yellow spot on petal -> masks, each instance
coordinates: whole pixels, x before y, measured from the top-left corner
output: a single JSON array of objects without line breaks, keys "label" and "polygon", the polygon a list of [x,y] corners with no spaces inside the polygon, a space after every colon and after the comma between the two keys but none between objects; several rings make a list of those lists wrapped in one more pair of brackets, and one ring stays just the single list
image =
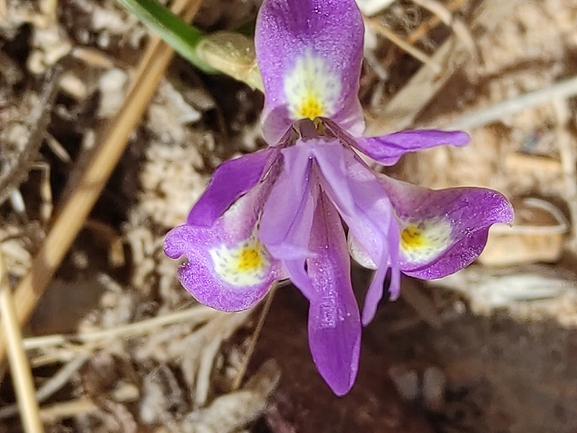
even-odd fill
[{"label": "yellow spot on petal", "polygon": [[404,250],[410,250],[416,248],[420,248],[426,245],[427,241],[422,232],[416,225],[408,225],[401,233],[401,248]]},{"label": "yellow spot on petal", "polygon": [[268,277],[268,273],[270,269],[270,264],[267,251],[259,240],[254,238],[250,238],[232,247],[222,245],[211,250],[210,253],[216,274],[224,281],[229,284],[239,287],[250,286],[262,283]]},{"label": "yellow spot on petal", "polygon": [[297,116],[301,118],[307,118],[312,120],[323,115],[325,111],[321,102],[313,95],[309,95],[302,103],[297,112]]},{"label": "yellow spot on petal", "polygon": [[246,272],[257,271],[262,269],[264,260],[263,259],[262,248],[260,244],[258,247],[245,247],[241,252],[236,265],[238,270],[242,272]]},{"label": "yellow spot on petal", "polygon": [[445,251],[451,242],[452,228],[448,221],[441,219],[436,219],[432,220],[422,221],[417,224],[413,223],[409,224],[401,231],[400,240],[400,247],[402,255],[409,261],[415,263],[424,263],[433,259]]}]

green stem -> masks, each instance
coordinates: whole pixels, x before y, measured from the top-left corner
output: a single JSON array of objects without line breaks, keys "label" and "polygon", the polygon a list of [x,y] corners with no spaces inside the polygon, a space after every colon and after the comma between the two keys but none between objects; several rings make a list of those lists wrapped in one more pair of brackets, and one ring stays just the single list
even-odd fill
[{"label": "green stem", "polygon": [[177,52],[199,69],[207,73],[215,73],[219,71],[209,65],[200,58],[197,53],[197,47],[201,41],[205,38],[204,34],[195,28],[185,23],[178,17],[169,10],[154,0],[116,0],[123,6],[131,12],[145,24],[150,29],[154,31],[168,44]]}]

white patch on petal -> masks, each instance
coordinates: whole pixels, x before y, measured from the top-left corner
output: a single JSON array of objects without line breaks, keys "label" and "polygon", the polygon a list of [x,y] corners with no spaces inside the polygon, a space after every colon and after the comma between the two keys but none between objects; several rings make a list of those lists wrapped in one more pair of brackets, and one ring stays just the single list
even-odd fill
[{"label": "white patch on petal", "polygon": [[401,232],[400,239],[400,250],[406,261],[413,263],[425,263],[430,261],[439,256],[449,245],[452,239],[452,228],[449,221],[442,219],[434,219],[416,222],[408,223]]},{"label": "white patch on petal", "polygon": [[339,79],[327,66],[323,58],[315,56],[311,51],[307,51],[303,57],[297,58],[294,68],[286,77],[284,83],[284,89],[288,102],[289,113],[293,120],[308,118],[312,120],[318,117],[329,117],[334,114],[335,106],[341,91],[341,84]]},{"label": "white patch on petal", "polygon": [[251,286],[263,283],[268,276],[270,271],[270,262],[268,254],[261,242],[253,236],[233,247],[229,247],[222,245],[209,251],[216,273],[223,281],[234,286],[241,287]]}]

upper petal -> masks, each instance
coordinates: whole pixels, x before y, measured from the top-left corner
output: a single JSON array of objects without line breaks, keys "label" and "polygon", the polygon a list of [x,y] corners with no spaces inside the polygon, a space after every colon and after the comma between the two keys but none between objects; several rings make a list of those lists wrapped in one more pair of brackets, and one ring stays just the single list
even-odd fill
[{"label": "upper petal", "polygon": [[395,133],[379,137],[364,137],[356,138],[351,144],[360,151],[373,159],[383,165],[394,165],[405,153],[433,147],[441,145],[448,145],[461,146],[465,145],[469,142],[470,138],[468,134],[462,131],[420,130],[410,130]]},{"label": "upper petal", "polygon": [[263,132],[267,141],[272,144],[276,143],[296,119],[323,117],[332,119],[355,136],[361,134],[364,127],[361,107],[357,97],[362,56],[364,27],[361,15],[354,0],[265,0],[258,15],[255,34],[256,54],[265,89],[265,104],[263,112]]},{"label": "upper petal", "polygon": [[223,163],[216,170],[207,188],[191,210],[187,219],[188,224],[197,226],[210,227],[230,206],[237,199],[255,186],[263,177],[277,155],[278,150],[274,148],[268,148]]},{"label": "upper petal", "polygon": [[471,263],[483,251],[490,226],[496,223],[511,223],[513,219],[513,210],[511,204],[501,193],[485,188],[451,188],[439,190],[433,190],[397,181],[383,175],[379,180],[387,192],[398,217],[401,231],[400,240],[400,267],[404,274],[424,279],[440,278],[455,272]]},{"label": "upper petal", "polygon": [[185,255],[189,261],[179,269],[179,278],[183,286],[201,303],[223,311],[236,311],[249,308],[264,296],[273,282],[283,277],[279,262],[272,257],[256,236],[256,226],[262,203],[264,186],[254,189],[235,203],[210,227],[197,226],[186,224],[175,228],[168,233],[165,239],[164,247],[166,255],[175,259]]}]

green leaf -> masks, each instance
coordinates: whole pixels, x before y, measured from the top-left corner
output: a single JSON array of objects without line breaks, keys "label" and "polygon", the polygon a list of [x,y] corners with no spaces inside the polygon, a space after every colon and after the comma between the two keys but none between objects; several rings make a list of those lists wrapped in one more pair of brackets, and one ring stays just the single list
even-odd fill
[{"label": "green leaf", "polygon": [[205,38],[204,34],[195,28],[187,24],[165,7],[154,0],[118,0],[118,2],[131,12],[144,23],[147,27],[155,32],[180,55],[201,70],[207,73],[214,73],[218,71],[203,60],[198,56],[197,49],[200,42]]}]

